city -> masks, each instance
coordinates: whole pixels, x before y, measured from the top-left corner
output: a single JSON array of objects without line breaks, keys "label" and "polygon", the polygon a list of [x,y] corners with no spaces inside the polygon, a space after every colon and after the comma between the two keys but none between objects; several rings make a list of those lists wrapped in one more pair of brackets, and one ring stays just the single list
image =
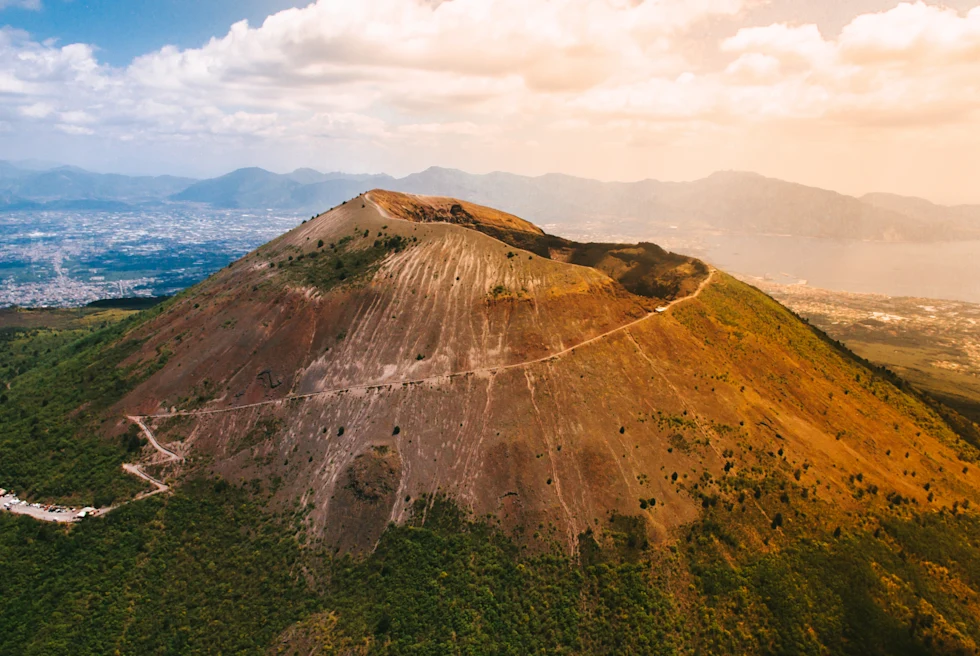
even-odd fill
[{"label": "city", "polygon": [[122,212],[44,211],[13,212],[0,215],[0,307],[76,307],[100,299],[111,298],[171,295],[198,282],[235,259],[299,223],[303,219],[287,212],[218,210],[183,204],[169,204],[162,207]]}]

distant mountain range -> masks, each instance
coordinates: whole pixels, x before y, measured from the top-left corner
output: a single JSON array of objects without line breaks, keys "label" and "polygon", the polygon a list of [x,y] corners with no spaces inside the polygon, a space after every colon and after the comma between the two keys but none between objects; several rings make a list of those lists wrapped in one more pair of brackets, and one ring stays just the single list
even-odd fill
[{"label": "distant mountain range", "polygon": [[172,200],[205,203],[222,208],[275,208],[314,211],[325,210],[347,199],[374,188],[394,186],[396,179],[387,175],[356,175],[337,173],[323,173],[310,169],[300,169],[288,174],[277,174],[258,168],[244,168],[217,178],[198,182],[172,196]]},{"label": "distant mountain range", "polygon": [[980,239],[980,206],[943,207],[924,200],[878,194],[860,198],[744,172],[720,172],[693,182],[665,182],[650,180],[628,183],[608,183],[557,174],[529,177],[500,173],[473,175],[450,169],[432,168],[396,181],[393,189],[415,193],[447,195],[494,206],[544,224],[564,225],[600,220],[637,235],[654,224],[749,234],[771,234],[829,238],[892,241],[930,241]]},{"label": "distant mountain range", "polygon": [[192,179],[172,176],[138,177],[115,174],[100,174],[69,166],[45,167],[44,163],[32,161],[13,163],[0,160],[0,210],[46,209],[121,210],[137,205],[163,202],[170,196],[183,190],[196,181]]},{"label": "distant mountain range", "polygon": [[886,241],[952,241],[980,239],[980,205],[941,206],[922,199],[879,193],[855,197],[744,172],[719,172],[699,180],[687,182],[638,181],[629,183],[605,182],[558,174],[531,177],[497,172],[478,176],[453,169],[435,167],[401,178],[380,174],[322,173],[308,168],[281,175],[258,168],[243,168],[213,179],[199,180],[171,176],[141,177],[94,173],[66,166],[45,169],[42,162],[0,162],[0,211],[43,209],[119,211],[140,206],[187,202],[225,209],[264,208],[316,214],[374,187],[421,194],[450,196],[493,206],[560,229],[601,221],[617,232],[638,233],[658,225],[748,234],[772,234],[808,237]]}]

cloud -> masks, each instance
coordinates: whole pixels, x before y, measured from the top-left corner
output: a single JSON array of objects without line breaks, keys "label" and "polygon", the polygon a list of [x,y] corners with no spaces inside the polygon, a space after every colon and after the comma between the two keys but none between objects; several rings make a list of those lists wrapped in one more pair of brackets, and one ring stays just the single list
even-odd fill
[{"label": "cloud", "polygon": [[55,125],[56,129],[68,135],[81,136],[89,136],[95,134],[94,130],[83,126],[61,123]]},{"label": "cloud", "polygon": [[813,64],[824,62],[835,55],[833,44],[826,42],[815,25],[792,26],[785,24],[774,24],[767,26],[740,29],[738,33],[721,44],[721,49],[726,52],[739,53],[762,53],[776,58]]},{"label": "cloud", "polygon": [[38,102],[28,105],[23,106],[19,109],[22,115],[29,118],[42,119],[50,115],[54,112],[54,108],[50,104],[42,102]]},{"label": "cloud", "polygon": [[518,168],[529,161],[525,151],[532,142],[538,166],[557,168],[574,161],[580,172],[603,177],[602,161],[615,161],[619,171],[636,164],[640,148],[705,150],[720,167],[730,148],[777,121],[785,138],[801,142],[843,127],[865,136],[887,132],[911,139],[923,126],[964,132],[976,123],[980,94],[980,6],[965,13],[923,2],[897,4],[889,10],[856,16],[836,34],[824,34],[816,25],[785,23],[738,26],[755,0],[320,0],[310,6],[278,12],[257,26],[242,22],[197,48],[166,47],[137,58],[126,67],[113,68],[100,63],[93,45],[37,42],[23,32],[0,28],[0,118],[11,124],[128,142],[269,143],[283,149],[357,144],[408,165],[446,155],[462,158],[460,140],[480,147],[464,157],[487,157],[488,167]]},{"label": "cloud", "polygon": [[19,8],[37,11],[41,9],[41,0],[0,0],[0,10],[8,8]]},{"label": "cloud", "polygon": [[773,55],[757,53],[743,54],[737,59],[729,64],[725,70],[726,74],[730,75],[735,82],[745,84],[763,84],[777,80],[781,70],[781,61]]},{"label": "cloud", "polygon": [[27,95],[44,93],[48,85],[78,85],[94,90],[104,90],[109,82],[109,70],[96,61],[93,47],[83,44],[72,44],[60,48],[50,43],[37,43],[25,32],[8,28],[0,28],[0,76],[19,82],[17,88],[9,90]]},{"label": "cloud", "polygon": [[963,64],[976,64],[980,59],[980,7],[975,8],[962,17],[955,10],[930,6],[922,2],[913,4],[903,3],[890,12],[860,16],[844,28],[839,40],[842,59],[847,62],[862,65],[900,65],[917,68]]},{"label": "cloud", "polygon": [[[765,115],[824,117],[851,124],[889,126],[924,123],[941,124],[969,119],[980,105],[980,90],[974,81],[980,78],[980,6],[963,15],[953,10],[918,2],[900,4],[891,10],[859,16],[843,28],[837,39],[826,39],[813,25],[793,26],[782,24],[742,29],[721,44],[722,50],[740,57],[729,67],[729,73],[753,73],[751,64],[769,63],[766,94],[757,94],[757,108]],[[762,106],[763,101],[777,96],[782,100]],[[756,84],[743,76],[737,84]],[[743,101],[752,94],[743,90],[740,95]],[[777,64],[782,76],[771,75]]]},{"label": "cloud", "polygon": [[[455,0],[439,3],[410,0],[322,0],[307,7],[279,12],[256,27],[242,21],[198,49],[167,47],[135,59],[128,67],[114,70],[99,63],[92,45],[37,43],[22,31],[0,30],[0,90],[19,95],[19,115],[40,122],[79,112],[97,118],[85,124],[104,134],[124,138],[201,135],[254,135],[286,139],[328,135],[333,140],[345,129],[348,137],[433,138],[500,132],[491,126],[505,117],[517,124],[541,120],[574,97],[592,90],[613,88],[667,73],[677,76],[684,66],[671,50],[670,41],[706,17],[736,14],[743,0]],[[78,125],[63,119],[58,125]]]},{"label": "cloud", "polygon": [[423,91],[433,105],[443,96],[450,105],[462,99],[475,103],[519,90],[546,93],[578,93],[623,76],[647,76],[669,59],[668,40],[671,35],[710,15],[735,13],[741,6],[741,0],[649,0],[640,3],[621,0],[454,0],[436,5],[412,0],[375,0],[353,3],[342,0],[323,0],[311,6],[277,13],[256,28],[240,21],[226,35],[198,49],[179,51],[170,47],[137,59],[130,68],[130,76],[147,86],[172,91],[188,91],[216,85],[230,87],[307,89],[317,87],[345,90],[370,102],[378,99],[369,92],[381,92],[389,104],[398,105],[400,98],[407,97],[409,106],[419,104],[414,91]]}]

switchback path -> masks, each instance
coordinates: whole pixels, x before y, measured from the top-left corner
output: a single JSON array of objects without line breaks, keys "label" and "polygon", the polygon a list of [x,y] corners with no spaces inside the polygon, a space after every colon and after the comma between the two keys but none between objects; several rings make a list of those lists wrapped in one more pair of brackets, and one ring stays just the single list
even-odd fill
[{"label": "switchback path", "polygon": [[[712,268],[693,294],[673,301],[642,317],[567,348],[540,358],[496,367],[482,368],[410,380],[386,381],[297,395],[291,395],[278,399],[220,409],[175,412],[141,416],[128,415],[127,419],[137,425],[154,449],[163,456],[164,462],[179,462],[184,460],[183,456],[160,444],[144,420],[149,419],[217,414],[321,396],[336,395],[354,391],[364,391],[397,385],[410,385],[421,384],[476,374],[493,375],[501,371],[524,368],[537,364],[559,359],[579,349],[618,333],[627,332],[631,328],[657,315],[662,314],[676,305],[697,297],[715,277],[716,270]],[[139,494],[130,501],[87,512],[93,516],[104,515],[128,503],[169,491],[169,486],[146,473],[139,464],[126,463],[122,466],[126,472],[142,479],[154,486],[154,490]],[[12,507],[11,512],[29,514],[39,520],[70,523],[80,520],[77,511],[57,513],[45,511],[25,505]]]},{"label": "switchback path", "polygon": [[139,495],[133,500],[147,497],[159,493],[169,491],[169,486],[154,478],[145,473],[139,466],[127,463],[123,465],[123,469],[127,472],[136,476],[150,483],[155,487],[154,491]]},{"label": "switchback path", "polygon": [[579,349],[618,333],[624,332],[637,325],[666,312],[676,305],[698,297],[713,279],[717,270],[710,267],[709,274],[692,294],[672,301],[639,318],[560,351],[536,359],[494,367],[487,367],[445,374],[441,374],[419,379],[381,381],[342,388],[336,388],[301,394],[288,395],[281,398],[223,408],[183,411],[128,417],[133,421],[138,423],[157,448],[176,457],[175,455],[159,446],[142,420],[178,417],[213,415],[322,396],[338,395],[350,392],[365,391],[387,387],[423,384],[472,375],[493,375],[501,371],[525,368],[529,366],[559,359]]},{"label": "switchback path", "polygon": [[138,425],[153,447],[166,457],[169,461],[182,461],[183,457],[173,452],[159,444],[151,430],[145,424],[140,416],[128,416],[127,418]]},{"label": "switchback path", "polygon": [[[44,507],[37,507],[22,502],[11,494],[0,497],[0,506],[11,513],[28,515],[40,521],[63,523],[75,523],[85,516],[99,516],[104,515],[128,503],[169,491],[169,486],[146,473],[138,464],[126,463],[121,466],[126,472],[142,479],[154,486],[154,490],[141,493],[129,501],[97,509],[88,508],[82,509],[61,508],[60,510],[49,510]],[[127,418],[139,426],[151,445],[168,461],[184,461],[183,457],[161,445],[140,417],[128,416]]]},{"label": "switchback path", "polygon": [[[138,464],[125,463],[122,467],[126,472],[136,476],[152,484],[155,489],[150,492],[145,492],[134,497],[133,501],[169,491],[169,486],[147,474]],[[164,457],[165,461],[184,461],[183,457],[160,444],[153,433],[139,416],[127,416],[128,419],[138,425],[152,446]],[[104,514],[114,509],[118,506],[96,510],[93,514]]]}]

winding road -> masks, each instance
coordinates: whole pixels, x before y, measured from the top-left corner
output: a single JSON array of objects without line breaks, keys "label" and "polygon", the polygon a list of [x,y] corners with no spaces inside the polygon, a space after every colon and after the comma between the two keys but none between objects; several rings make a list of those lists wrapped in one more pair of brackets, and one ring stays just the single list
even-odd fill
[{"label": "winding road", "polygon": [[[153,433],[145,423],[141,417],[129,415],[128,419],[138,425],[150,444],[164,457],[165,461],[175,462],[184,461],[183,457],[160,444]],[[150,483],[156,488],[152,491],[137,495],[133,500],[137,500],[168,491],[170,487],[147,474],[139,465],[127,463],[122,466],[125,471]],[[103,514],[114,508],[98,510],[95,514]]]},{"label": "winding road", "polygon": [[[128,503],[169,491],[169,486],[146,473],[138,464],[126,463],[122,465],[123,470],[146,481],[154,486],[154,490],[141,493],[129,501],[97,509],[88,508],[80,509],[59,507],[59,510],[50,510],[43,506],[35,506],[21,501],[11,494],[0,497],[0,504],[8,512],[30,516],[40,521],[63,523],[74,523],[86,516],[97,516],[104,515]],[[128,419],[138,425],[152,446],[168,461],[184,461],[183,457],[161,445],[139,416],[127,416]]]},{"label": "winding road", "polygon": [[[145,423],[146,419],[209,415],[224,413],[309,398],[382,388],[387,386],[424,384],[471,375],[494,375],[498,372],[523,368],[561,358],[591,344],[622,332],[665,312],[676,305],[697,297],[710,284],[717,272],[711,267],[708,275],[692,294],[672,301],[637,319],[557,352],[536,359],[494,367],[487,367],[409,380],[383,381],[349,387],[324,390],[303,394],[290,395],[277,399],[225,408],[175,412],[139,416],[127,414],[127,419],[136,424],[156,451],[163,456],[162,462],[179,462],[185,460],[182,456],[159,443],[152,431]],[[139,477],[154,486],[154,490],[137,495],[131,502],[169,491],[169,486],[146,473],[139,464],[125,463],[122,468],[129,474]],[[26,510],[10,510],[31,515],[42,521],[72,522],[80,519],[77,512],[56,514],[36,511],[27,514]],[[91,511],[90,515],[103,515],[129,502]]]},{"label": "winding road", "polygon": [[[341,388],[336,388],[301,394],[288,395],[281,398],[224,408],[184,411],[146,415],[139,417],[128,417],[133,421],[137,422],[148,436],[151,434],[141,419],[154,419],[191,416],[213,415],[322,396],[337,395],[357,391],[365,391],[391,386],[415,385],[429,383],[471,375],[493,375],[501,371],[525,368],[529,366],[555,360],[570,354],[579,349],[618,333],[622,332],[665,312],[674,306],[699,296],[716,275],[716,269],[710,268],[709,273],[692,294],[676,299],[633,321],[617,327],[563,350],[536,359],[492,367],[487,367],[445,374],[441,374],[418,379],[378,381],[371,383]],[[157,449],[164,450],[150,437]]]},{"label": "winding road", "polygon": [[156,440],[154,435],[142,420],[144,418],[137,416],[127,416],[128,419],[138,425],[153,447],[171,461],[182,461],[184,458],[164,447]]}]

